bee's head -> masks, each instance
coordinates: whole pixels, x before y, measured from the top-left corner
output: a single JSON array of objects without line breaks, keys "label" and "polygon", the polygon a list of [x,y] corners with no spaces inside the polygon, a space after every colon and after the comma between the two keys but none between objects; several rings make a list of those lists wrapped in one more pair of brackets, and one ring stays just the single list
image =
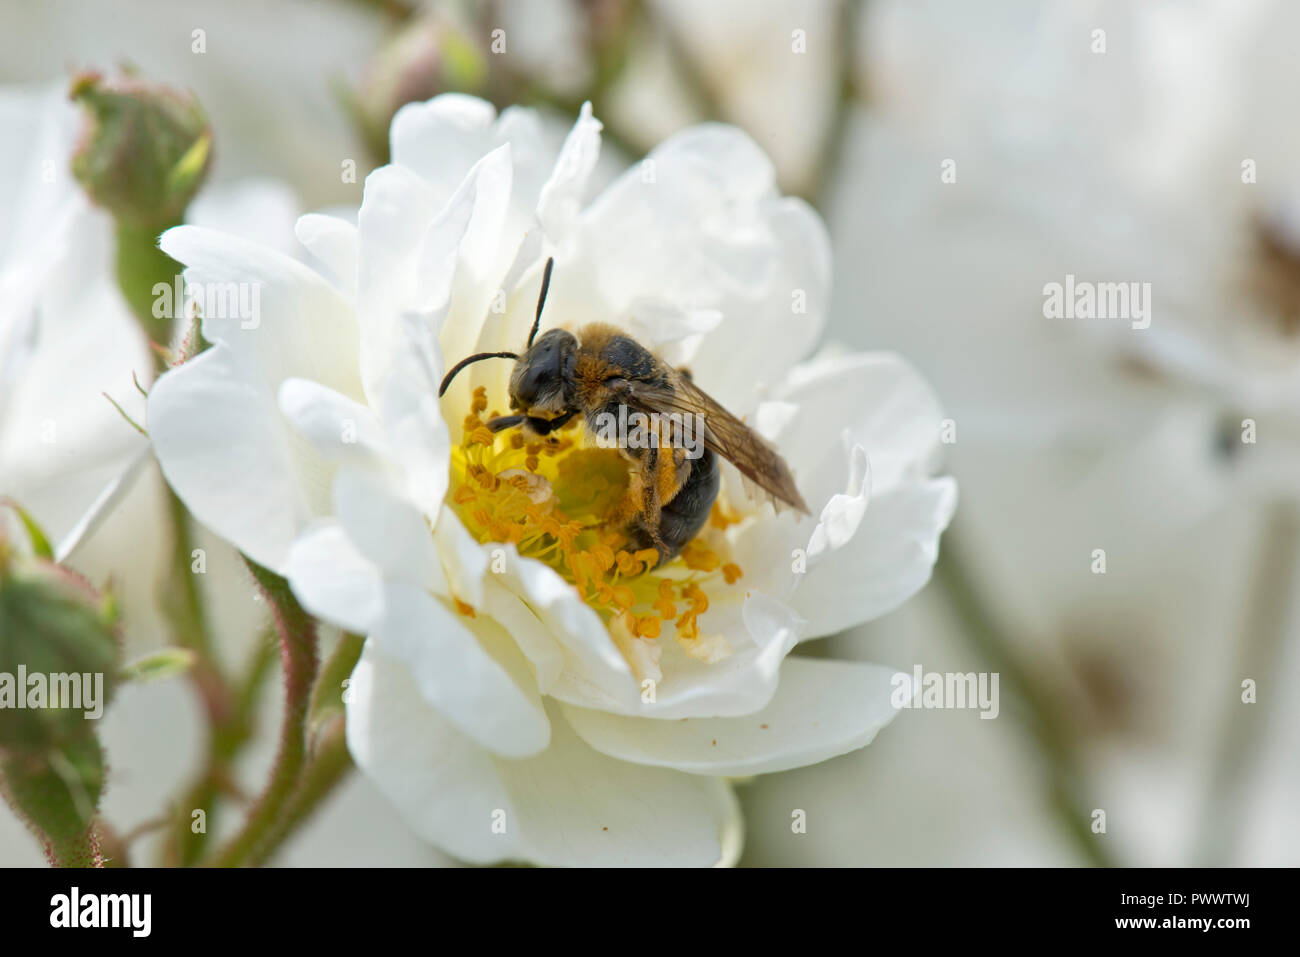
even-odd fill
[{"label": "bee's head", "polygon": [[457,362],[442,380],[438,393],[441,399],[456,376],[470,364],[492,358],[508,358],[517,360],[509,384],[510,407],[515,410],[536,408],[540,411],[565,412],[573,393],[572,382],[577,340],[571,333],[558,329],[551,330],[538,339],[537,335],[554,265],[552,257],[546,261],[534,320],[526,349],[522,355],[512,352],[488,352],[476,353]]},{"label": "bee's head", "polygon": [[552,329],[539,337],[517,361],[510,377],[509,396],[511,408],[517,410],[534,410],[560,413],[570,407],[575,359],[578,343],[575,335],[562,329]]}]

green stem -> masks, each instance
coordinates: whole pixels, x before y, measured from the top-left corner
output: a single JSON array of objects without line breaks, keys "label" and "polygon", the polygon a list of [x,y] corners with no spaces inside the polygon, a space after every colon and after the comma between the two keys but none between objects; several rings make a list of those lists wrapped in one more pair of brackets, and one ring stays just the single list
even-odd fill
[{"label": "green stem", "polygon": [[248,863],[255,866],[264,864],[314,813],[353,767],[346,743],[344,719],[336,717],[318,735],[314,756],[304,771],[297,788],[279,820],[272,826],[265,839],[250,857]]},{"label": "green stem", "polygon": [[830,188],[842,160],[844,145],[852,119],[854,107],[865,102],[865,95],[859,84],[855,70],[855,49],[860,34],[859,25],[861,14],[862,0],[842,0],[837,28],[837,36],[840,44],[838,54],[838,91],[833,115],[819,152],[817,166],[806,188],[799,193],[824,215],[829,214]]},{"label": "green stem", "polygon": [[118,220],[116,227],[116,264],[118,283],[125,299],[150,340],[164,346],[169,343],[173,328],[173,320],[168,309],[161,317],[154,314],[154,287],[161,282],[170,288],[182,267],[159,248],[157,238],[162,230]]},{"label": "green stem", "polygon": [[248,565],[273,611],[280,640],[285,686],[285,711],[281,728],[279,752],[268,783],[242,828],[212,862],[217,866],[244,866],[263,857],[261,847],[271,834],[297,786],[307,752],[306,725],[313,684],[317,669],[317,639],[314,621],[298,604],[283,578],[247,559]]},{"label": "green stem", "polygon": [[704,118],[710,120],[721,120],[726,117],[722,101],[709,79],[701,69],[674,25],[664,16],[647,11],[647,16],[652,18],[655,26],[664,39],[667,51],[672,61],[675,75],[682,83],[696,110]]},{"label": "green stem", "polygon": [[[1198,840],[1196,863],[1201,866],[1231,866],[1233,853],[1239,842],[1242,823],[1241,805],[1272,706],[1280,699],[1271,687],[1261,687],[1276,677],[1291,618],[1292,597],[1300,567],[1300,513],[1289,503],[1276,503],[1268,509],[1249,596],[1236,673],[1228,675],[1230,703],[1223,721]],[[1243,702],[1241,680],[1254,679],[1259,697],[1255,703]]]},{"label": "green stem", "polygon": [[1088,862],[1096,866],[1114,866],[1103,836],[1091,832],[1091,806],[1084,798],[1086,787],[1072,736],[1050,697],[1029,674],[1008,642],[963,564],[959,545],[951,529],[946,533],[935,570],[935,577],[942,585],[963,627],[963,634],[997,672],[1028,719],[1027,723],[1047,770],[1045,785],[1047,800],[1062,827]]},{"label": "green stem", "polygon": [[308,739],[311,752],[310,760],[288,806],[250,859],[249,864],[259,865],[270,859],[273,854],[318,808],[353,766],[346,747],[343,683],[352,673],[363,649],[364,639],[356,635],[344,634],[329,659],[321,669],[311,696],[308,723]]},{"label": "green stem", "polygon": [[58,868],[104,868],[104,860],[95,826],[93,824],[82,833],[70,839],[63,840],[47,837],[45,851],[51,866]]},{"label": "green stem", "polygon": [[[209,736],[204,769],[182,798],[171,823],[171,836],[164,850],[163,863],[172,866],[193,866],[200,860],[207,847],[209,833],[215,831],[220,810],[219,798],[235,791],[234,763],[236,758],[252,737],[256,722],[256,708],[258,694],[274,663],[276,642],[273,635],[269,634],[260,639],[233,696],[234,712],[221,721],[209,724]],[[191,813],[197,809],[205,810],[206,826],[196,834]]]},{"label": "green stem", "polygon": [[334,651],[321,670],[311,696],[309,726],[314,731],[324,725],[335,716],[343,713],[343,702],[344,683],[351,675],[361,655],[364,645],[364,639],[358,635],[344,633],[341,637]]}]

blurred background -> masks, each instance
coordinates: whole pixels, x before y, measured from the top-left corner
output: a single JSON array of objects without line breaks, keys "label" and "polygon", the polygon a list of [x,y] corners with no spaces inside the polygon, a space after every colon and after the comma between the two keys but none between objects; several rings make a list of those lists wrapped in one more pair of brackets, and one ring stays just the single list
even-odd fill
[{"label": "blurred background", "polygon": [[[928,377],[954,424],[948,464],[962,495],[932,583],[895,614],[800,652],[883,662],[905,671],[998,672],[1002,707],[995,721],[968,710],[906,710],[864,751],[739,786],[747,821],[746,865],[1300,865],[1300,623],[1293,603],[1300,552],[1300,138],[1294,119],[1300,91],[1300,6],[1281,0],[859,0],[504,0],[482,3],[399,0],[0,0],[0,297],[19,302],[36,255],[29,228],[56,215],[23,197],[23,169],[70,152],[79,123],[66,91],[78,70],[134,68],[142,78],[193,92],[212,122],[214,166],[188,216],[289,248],[298,212],[359,204],[366,172],[386,161],[388,121],[400,105],[454,89],[551,114],[558,142],[585,99],[605,125],[602,164],[609,178],[681,126],[714,119],[742,126],[771,156],[783,189],[814,204],[829,224],[836,261],[827,344],[900,352]],[[0,304],[0,492],[24,501],[55,539],[67,534],[110,476],[144,447],[99,393],[137,402],[122,369],[150,367],[148,347],[112,285],[86,283],[112,241],[105,223],[89,215],[59,276],[64,346],[27,355],[12,324],[18,311]],[[111,762],[104,812],[124,832],[147,825],[199,770],[204,720],[187,684],[167,681],[123,688],[101,729]],[[155,597],[166,558],[157,533],[167,509],[160,478],[151,464],[119,508],[81,547],[71,565],[122,593],[129,656],[164,644],[166,630]],[[283,865],[454,865],[415,838],[356,774],[276,859]],[[226,546],[208,538],[206,591],[230,668],[264,654],[264,616],[249,578]],[[1051,314],[1045,287],[1068,279],[1148,288],[1149,322]],[[264,725],[232,767],[229,789],[255,788],[272,761],[279,689],[269,680],[252,713]],[[0,812],[0,865],[40,864],[42,853],[14,817]],[[790,832],[793,808],[807,811],[807,833]],[[41,442],[51,421],[74,441]]]}]

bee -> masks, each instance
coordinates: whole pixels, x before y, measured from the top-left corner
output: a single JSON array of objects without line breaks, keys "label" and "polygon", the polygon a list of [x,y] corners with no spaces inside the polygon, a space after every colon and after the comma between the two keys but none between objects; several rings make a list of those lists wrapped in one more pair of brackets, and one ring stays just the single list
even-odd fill
[{"label": "bee", "polygon": [[[784,459],[762,438],[698,387],[687,370],[674,368],[620,329],[604,323],[590,323],[573,332],[556,327],[537,337],[555,260],[547,259],[536,313],[525,351],[478,353],[461,360],[446,374],[439,388],[440,398],[460,371],[472,363],[494,358],[516,359],[509,381],[509,405],[514,414],[495,417],[485,424],[493,433],[517,426],[538,437],[548,436],[578,415],[597,436],[612,421],[626,421],[629,413],[640,413],[639,421],[655,422],[648,442],[620,443],[620,454],[629,462],[627,493],[604,524],[621,529],[635,549],[655,548],[659,555],[658,566],[676,556],[705,524],[720,487],[719,456],[730,462],[777,507],[783,504],[810,514]],[[698,436],[690,435],[689,423],[698,423]]]}]

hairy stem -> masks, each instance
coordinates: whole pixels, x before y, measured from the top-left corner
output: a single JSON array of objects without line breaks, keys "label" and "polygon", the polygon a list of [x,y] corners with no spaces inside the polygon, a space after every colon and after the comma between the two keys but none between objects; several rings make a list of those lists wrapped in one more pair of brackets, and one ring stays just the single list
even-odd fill
[{"label": "hairy stem", "polygon": [[250,860],[251,865],[265,863],[318,808],[352,767],[345,740],[344,684],[359,660],[365,640],[356,635],[344,634],[330,657],[321,669],[311,696],[308,723],[310,759],[288,806]]},{"label": "hairy stem", "polygon": [[271,833],[294,792],[304,765],[307,751],[306,728],[313,683],[317,669],[317,639],[314,621],[298,604],[285,581],[274,573],[245,559],[273,611],[279,636],[285,685],[285,710],[282,722],[278,755],[269,781],[241,829],[211,863],[217,866],[243,866],[252,863],[262,855],[261,846]]}]

